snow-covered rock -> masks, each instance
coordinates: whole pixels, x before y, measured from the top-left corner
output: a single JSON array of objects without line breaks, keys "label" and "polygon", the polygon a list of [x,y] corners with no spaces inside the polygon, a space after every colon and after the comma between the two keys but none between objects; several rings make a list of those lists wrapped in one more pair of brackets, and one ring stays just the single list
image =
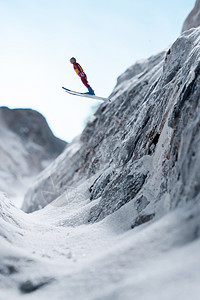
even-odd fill
[{"label": "snow-covered rock", "polygon": [[18,193],[21,194],[21,192],[33,179],[32,177],[39,173],[42,170],[64,150],[66,143],[53,135],[44,117],[36,111],[29,109],[10,109],[6,107],[0,107],[0,141],[1,139],[0,148],[0,190],[9,194],[9,196],[16,197]]},{"label": "snow-covered rock", "polygon": [[196,0],[195,6],[194,7],[186,19],[183,25],[182,32],[192,28],[195,28],[200,26],[200,0]]}]

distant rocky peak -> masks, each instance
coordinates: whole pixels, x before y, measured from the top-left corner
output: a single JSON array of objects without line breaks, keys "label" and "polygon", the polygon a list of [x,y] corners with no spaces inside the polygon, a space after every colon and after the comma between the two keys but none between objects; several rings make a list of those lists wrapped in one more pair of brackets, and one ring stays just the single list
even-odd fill
[{"label": "distant rocky peak", "polygon": [[183,25],[182,32],[183,32],[192,28],[195,28],[200,26],[200,0],[196,0],[195,6],[194,7],[191,12],[190,12]]},{"label": "distant rocky peak", "polygon": [[10,109],[7,107],[0,107],[1,115],[2,120],[3,120],[5,125],[13,132],[26,142],[26,141],[30,141],[40,146],[44,147],[47,151],[49,156],[56,157],[62,152],[66,145],[66,142],[55,137],[52,132],[45,118],[38,112],[34,110],[30,109]]},{"label": "distant rocky peak", "polygon": [[36,175],[52,162],[64,149],[68,143],[54,136],[46,120],[39,112],[29,109],[10,109],[7,107],[0,107],[0,186],[0,190],[7,193],[10,196],[15,197],[18,193],[18,189],[21,194],[21,190],[26,189],[32,177]]}]

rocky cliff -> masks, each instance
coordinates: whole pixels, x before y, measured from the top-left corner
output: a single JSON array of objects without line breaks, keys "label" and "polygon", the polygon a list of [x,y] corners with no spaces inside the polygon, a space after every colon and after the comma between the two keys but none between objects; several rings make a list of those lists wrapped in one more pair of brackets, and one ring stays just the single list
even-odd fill
[{"label": "rocky cliff", "polygon": [[41,171],[64,150],[67,143],[55,137],[51,131],[44,117],[36,111],[29,109],[10,109],[6,107],[0,107],[0,136],[1,140],[0,149],[0,179],[0,187],[1,191],[7,192],[9,196],[15,195],[17,190],[24,187],[28,184],[30,177],[34,176]]},{"label": "rocky cliff", "polygon": [[[112,104],[102,104],[83,132],[50,167],[41,174],[36,183],[27,193],[23,207],[25,211],[30,212],[42,207],[64,193],[68,193],[68,189],[76,190],[81,183],[90,180],[91,184],[88,188],[91,202],[98,199],[98,203],[91,208],[88,218],[89,222],[98,222],[130,201],[134,201],[137,212],[134,217],[133,226],[142,220],[148,220],[166,213],[170,210],[189,201],[198,201],[200,188],[199,167],[199,106],[200,54],[199,47],[200,31],[197,29],[188,31],[181,35],[168,51],[160,53],[146,60],[137,62],[118,78],[117,84],[111,96]],[[146,214],[146,206],[150,212]]]},{"label": "rocky cliff", "polygon": [[196,28],[196,27],[200,26],[200,0],[196,0],[195,6],[194,7],[186,19],[183,25],[182,32],[192,28]]}]

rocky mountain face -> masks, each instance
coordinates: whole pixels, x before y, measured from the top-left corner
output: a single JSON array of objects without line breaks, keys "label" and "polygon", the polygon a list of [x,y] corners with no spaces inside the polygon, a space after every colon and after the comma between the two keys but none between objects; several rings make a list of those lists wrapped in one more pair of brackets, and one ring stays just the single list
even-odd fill
[{"label": "rocky mountain face", "polygon": [[195,6],[186,19],[183,25],[182,32],[183,32],[189,29],[199,27],[200,25],[200,0],[196,0]]},{"label": "rocky mountain face", "polygon": [[[199,107],[200,53],[199,49],[200,31],[196,29],[182,34],[167,52],[162,52],[146,60],[137,62],[118,78],[117,84],[111,96],[112,104],[102,104],[79,138],[74,141],[66,150],[40,177],[34,186],[30,189],[26,195],[23,207],[25,211],[30,212],[42,207],[64,193],[68,193],[68,188],[76,190],[81,183],[90,179],[91,183],[88,188],[90,193],[90,201],[95,203],[88,216],[88,222],[98,222],[130,201],[135,203],[136,213],[133,219],[133,226],[144,220],[148,220],[165,214],[172,209],[189,201],[195,201],[199,199],[200,184],[199,163],[199,124],[200,120]],[[146,208],[150,209],[150,213],[146,214]],[[42,197],[45,191],[47,197]],[[94,201],[98,199],[98,204]]]},{"label": "rocky mountain face", "polygon": [[40,172],[63,151],[67,143],[55,137],[51,131],[44,117],[37,112],[30,109],[10,109],[6,107],[0,107],[0,136],[1,140],[0,147],[0,179],[0,187],[1,191],[7,192],[10,197],[16,195],[16,191],[21,189],[28,184],[30,178],[31,178]]},{"label": "rocky mountain face", "polygon": [[81,134],[44,170],[37,176],[36,180],[25,196],[23,208],[28,214],[17,208],[0,192],[0,278],[1,284],[0,299],[28,299],[121,300],[126,299],[153,300],[198,299],[200,292],[199,282],[200,254],[200,171],[200,28],[185,31],[169,49],[147,59],[138,62],[127,70],[119,77],[111,97],[112,103],[102,103]]}]

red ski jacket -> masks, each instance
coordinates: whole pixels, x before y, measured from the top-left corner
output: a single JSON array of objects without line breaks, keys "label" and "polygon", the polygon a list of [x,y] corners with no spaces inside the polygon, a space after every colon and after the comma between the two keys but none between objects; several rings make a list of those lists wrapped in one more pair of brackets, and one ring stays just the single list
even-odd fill
[{"label": "red ski jacket", "polygon": [[86,77],[86,75],[81,66],[79,66],[81,65],[76,62],[74,62],[73,65],[75,71],[78,75],[78,76],[82,77]]}]

